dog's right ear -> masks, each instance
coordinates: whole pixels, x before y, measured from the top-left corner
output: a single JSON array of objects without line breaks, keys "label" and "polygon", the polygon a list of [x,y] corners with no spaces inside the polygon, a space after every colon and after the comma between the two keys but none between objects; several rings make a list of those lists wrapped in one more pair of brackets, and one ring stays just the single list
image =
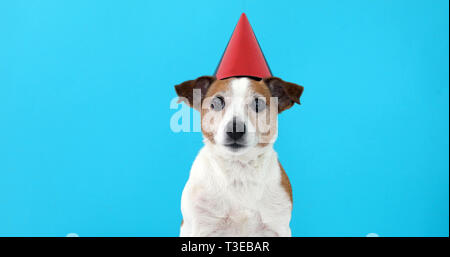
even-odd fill
[{"label": "dog's right ear", "polygon": [[187,81],[175,86],[176,93],[179,97],[179,102],[184,101],[187,105],[200,111],[201,107],[201,102],[206,94],[208,89],[211,85],[217,78],[210,76],[203,76],[193,80]]}]

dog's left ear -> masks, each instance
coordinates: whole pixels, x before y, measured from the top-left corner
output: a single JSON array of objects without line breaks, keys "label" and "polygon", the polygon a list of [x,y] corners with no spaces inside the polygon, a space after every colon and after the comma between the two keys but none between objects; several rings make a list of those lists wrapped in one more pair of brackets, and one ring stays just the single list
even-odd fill
[{"label": "dog's left ear", "polygon": [[285,110],[293,106],[294,103],[300,104],[300,98],[303,92],[303,86],[288,82],[282,80],[282,79],[275,77],[272,77],[263,79],[264,82],[268,87],[273,97],[278,97],[278,112],[280,113]]},{"label": "dog's left ear", "polygon": [[[180,84],[175,86],[176,93],[180,97],[179,101],[183,101],[191,107],[196,109],[200,111],[201,109],[201,102],[206,94],[208,89],[211,85],[217,78],[210,76],[203,76],[193,80],[186,81]],[[197,103],[194,101],[196,100],[200,101]],[[194,94],[199,93],[199,96]]]}]

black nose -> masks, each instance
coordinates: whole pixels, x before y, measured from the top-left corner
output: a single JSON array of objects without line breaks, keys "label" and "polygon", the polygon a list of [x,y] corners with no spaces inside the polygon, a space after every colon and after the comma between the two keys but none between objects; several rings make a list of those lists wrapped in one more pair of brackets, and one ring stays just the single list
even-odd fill
[{"label": "black nose", "polygon": [[239,139],[244,135],[246,131],[246,127],[244,123],[243,122],[238,120],[234,117],[233,120],[228,123],[226,128],[226,132],[229,137],[235,141]]}]

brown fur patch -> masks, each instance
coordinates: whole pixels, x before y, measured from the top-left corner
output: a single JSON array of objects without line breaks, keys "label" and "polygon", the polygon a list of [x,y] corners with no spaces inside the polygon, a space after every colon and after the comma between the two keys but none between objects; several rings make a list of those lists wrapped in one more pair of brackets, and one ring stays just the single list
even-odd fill
[{"label": "brown fur patch", "polygon": [[206,97],[210,97],[214,95],[219,92],[224,92],[229,90],[229,83],[231,79],[230,77],[230,79],[220,80],[216,80],[210,87],[206,93]]},{"label": "brown fur patch", "polygon": [[204,127],[208,126],[213,124],[205,124],[205,122],[210,122],[212,121],[208,120],[205,121],[204,117],[211,111],[214,111],[209,108],[209,106],[210,102],[208,100],[215,95],[220,92],[225,92],[231,89],[229,87],[229,81],[232,79],[227,79],[223,80],[217,80],[211,85],[206,94],[205,99],[204,98],[202,102],[201,115],[201,126],[203,135],[211,142],[214,143],[214,135],[215,131],[207,131]]},{"label": "brown fur patch", "polygon": [[266,84],[262,81],[260,81],[250,80],[250,88],[255,92],[263,96],[268,104],[269,103],[270,103],[271,92],[270,91]]},{"label": "brown fur patch", "polygon": [[214,133],[205,129],[205,126],[208,126],[204,123],[207,121],[204,121],[203,117],[210,111],[212,110],[205,108],[202,107],[201,114],[201,127],[203,135],[212,143],[214,143]]},{"label": "brown fur patch", "polygon": [[[271,100],[272,95],[270,90],[263,80],[259,81],[254,80],[250,80],[250,87],[252,91],[264,97],[267,105],[266,110],[266,116],[259,115],[257,119],[265,119],[266,124],[270,124],[270,129],[267,131],[261,133],[262,138],[264,139],[262,143],[258,143],[258,146],[263,147],[267,146],[271,141],[273,136],[276,134],[277,126],[276,122],[272,122],[271,123],[270,117],[271,113],[270,112],[271,103],[270,98]],[[255,118],[250,117],[254,125],[257,122]],[[259,127],[260,126],[256,126],[258,132],[260,132]],[[276,118],[272,117],[272,121]],[[278,115],[273,113],[272,113],[272,115]]]},{"label": "brown fur patch", "polygon": [[289,196],[291,201],[291,203],[293,203],[293,199],[292,188],[288,177],[284,169],[279,161],[278,161],[281,173],[281,185]]}]

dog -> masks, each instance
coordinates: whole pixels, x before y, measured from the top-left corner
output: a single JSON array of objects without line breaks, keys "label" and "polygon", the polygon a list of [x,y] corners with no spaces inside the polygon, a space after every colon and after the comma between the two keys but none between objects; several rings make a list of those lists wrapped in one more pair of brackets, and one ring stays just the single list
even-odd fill
[{"label": "dog", "polygon": [[183,218],[180,229],[180,236],[276,236],[287,237],[291,236],[290,222],[293,203],[291,184],[272,146],[278,135],[277,115],[295,104],[300,104],[300,98],[303,92],[302,86],[274,77],[260,79],[252,77],[233,77],[219,80],[212,76],[203,76],[193,80],[189,80],[174,87],[180,100],[201,112],[201,126],[204,142],[204,146],[200,151],[192,165],[189,178],[182,193],[181,208]]}]

